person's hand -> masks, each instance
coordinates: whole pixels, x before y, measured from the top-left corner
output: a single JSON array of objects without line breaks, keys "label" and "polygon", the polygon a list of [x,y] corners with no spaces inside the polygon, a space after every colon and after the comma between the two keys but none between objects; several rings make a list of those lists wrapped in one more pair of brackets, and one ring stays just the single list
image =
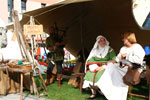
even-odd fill
[{"label": "person's hand", "polygon": [[101,71],[105,69],[105,68],[101,66],[102,67],[98,67],[94,70],[98,71]]},{"label": "person's hand", "polygon": [[112,64],[116,63],[116,60],[111,60],[113,61],[108,61],[107,64],[114,63]]},{"label": "person's hand", "polygon": [[128,55],[126,53],[121,55],[121,59],[123,59]]}]

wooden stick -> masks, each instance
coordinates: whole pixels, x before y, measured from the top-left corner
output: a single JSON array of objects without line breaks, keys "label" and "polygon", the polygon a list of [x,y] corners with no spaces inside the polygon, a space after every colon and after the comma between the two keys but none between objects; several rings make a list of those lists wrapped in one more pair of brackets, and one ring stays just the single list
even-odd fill
[{"label": "wooden stick", "polygon": [[128,93],[130,94],[128,95],[135,96],[143,98],[148,98],[148,96],[141,95],[132,93]]},{"label": "wooden stick", "polygon": [[41,74],[39,70],[38,69],[38,73],[42,81],[42,83],[44,87],[46,92],[48,92],[48,90],[45,83]]},{"label": "wooden stick", "polygon": [[150,69],[149,65],[146,65],[146,74],[147,84],[149,84],[150,86]]},{"label": "wooden stick", "polygon": [[25,38],[24,34],[23,33],[23,37],[25,41],[25,43],[28,49],[31,56],[33,56],[30,48],[28,43]]},{"label": "wooden stick", "polygon": [[81,75],[80,78],[80,91],[82,94],[82,89],[83,83],[84,75]]},{"label": "wooden stick", "polygon": [[21,44],[24,52],[27,57],[27,61],[31,61],[30,57],[27,51],[26,44],[25,46],[25,41],[23,37],[22,29],[20,24],[18,16],[18,12],[17,11],[13,11],[13,12],[14,26],[16,30],[15,29],[16,34],[18,34],[20,38]]},{"label": "wooden stick", "polygon": [[[16,34],[17,39],[21,53],[23,59],[24,58],[23,53],[21,46],[21,42],[18,34],[17,35],[15,31],[14,34]],[[18,30],[17,29],[16,24],[14,23],[14,31]],[[16,22],[15,21],[14,16],[13,18],[13,22]]]},{"label": "wooden stick", "polygon": [[6,68],[7,79],[6,83],[6,87],[5,91],[6,89],[5,94],[7,94],[7,89],[9,76],[8,68]]},{"label": "wooden stick", "polygon": [[[42,76],[39,70],[40,69],[36,70],[38,73],[42,81],[42,83],[47,93],[48,91],[48,90]],[[35,25],[34,19],[31,15],[30,20],[30,25]],[[40,36],[42,43],[43,43],[41,35]],[[35,36],[32,36],[32,41],[34,37]],[[45,54],[46,52],[45,48],[44,46]],[[33,60],[34,62],[34,57]],[[32,43],[31,45],[33,45]],[[47,54],[46,53],[46,55],[47,55]]]},{"label": "wooden stick", "polygon": [[32,76],[32,72],[30,72],[30,93],[33,93],[33,87]]},{"label": "wooden stick", "polygon": [[33,75],[32,76],[33,88],[34,91],[38,98],[40,97],[38,92],[37,88]]},{"label": "wooden stick", "polygon": [[23,73],[21,73],[21,79],[20,92],[20,100],[23,100]]},{"label": "wooden stick", "polygon": [[[132,88],[134,87],[130,86],[129,87],[129,93],[128,94],[132,93]],[[130,99],[132,100],[132,95],[130,95]]]}]

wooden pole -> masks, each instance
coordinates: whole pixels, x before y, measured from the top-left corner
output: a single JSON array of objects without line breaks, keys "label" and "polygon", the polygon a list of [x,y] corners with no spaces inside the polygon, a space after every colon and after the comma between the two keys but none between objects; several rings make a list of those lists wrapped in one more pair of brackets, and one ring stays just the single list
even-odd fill
[{"label": "wooden pole", "polygon": [[45,83],[43,78],[38,68],[38,73],[42,81],[42,83],[46,92],[48,92],[48,90]]},{"label": "wooden pole", "polygon": [[20,100],[23,100],[23,73],[21,73],[21,79],[20,92]]},{"label": "wooden pole", "polygon": [[[46,85],[43,79],[43,78],[38,68],[38,70],[36,70],[38,73],[41,79],[43,86],[44,86],[46,92],[48,92],[48,89],[47,89]],[[31,46],[32,46],[32,55],[33,55],[33,53],[34,51],[33,50],[35,46],[34,46],[34,35],[31,36],[32,39]],[[30,25],[35,25],[35,21],[34,21],[34,18],[32,16],[30,17]],[[34,57],[32,56],[32,59],[33,59],[33,64],[34,64]],[[41,40],[42,40],[42,38],[40,34]],[[46,53],[46,50],[45,50],[45,53]],[[42,42],[43,43],[43,41]],[[34,66],[34,65],[33,66]]]},{"label": "wooden pole", "polygon": [[34,92],[37,96],[39,98],[40,97],[38,92],[37,88],[34,77],[33,76],[32,74],[31,78],[32,76],[33,88]]},{"label": "wooden pole", "polygon": [[24,34],[23,37],[25,41],[25,43],[28,49],[31,56],[33,56],[29,45],[26,39],[25,38]]},{"label": "wooden pole", "polygon": [[31,59],[28,53],[27,49],[24,38],[23,39],[23,34],[21,26],[19,20],[18,16],[18,12],[17,11],[13,11],[12,15],[13,15],[14,26],[16,34],[17,35],[18,33],[21,43],[21,45],[23,49],[25,56],[27,57],[26,60],[31,62]]},{"label": "wooden pole", "polygon": [[[22,49],[21,44],[21,43],[18,33],[17,35],[15,31],[14,34],[16,35],[19,46],[21,52],[22,58],[24,58]],[[14,24],[14,31],[18,30],[17,29],[17,27],[15,23]],[[13,22],[15,22],[14,16],[13,18]],[[26,57],[25,56],[25,58],[26,58]]]},{"label": "wooden pole", "polygon": [[[32,51],[31,49],[32,55],[34,55],[34,35],[31,35],[31,47]],[[33,16],[30,16],[30,25],[35,25],[34,19]],[[32,65],[32,69],[34,69],[34,56],[32,56],[32,61],[33,59]]]}]

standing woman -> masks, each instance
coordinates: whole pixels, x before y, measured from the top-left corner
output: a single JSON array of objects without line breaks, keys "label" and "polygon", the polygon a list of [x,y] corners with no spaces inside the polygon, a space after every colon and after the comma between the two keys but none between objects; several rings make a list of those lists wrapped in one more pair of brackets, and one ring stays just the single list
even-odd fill
[{"label": "standing woman", "polygon": [[[85,70],[86,72],[84,79],[83,89],[84,88],[90,87],[90,85],[94,85],[92,84],[98,85],[97,83],[102,75],[105,71],[105,68],[101,66],[103,65],[101,64],[105,64],[111,61],[116,59],[116,55],[113,49],[109,46],[109,42],[107,40],[104,36],[101,35],[97,37],[96,40],[96,41],[93,48],[90,53],[90,54],[87,59],[85,64],[86,66]],[[95,92],[92,88],[91,90],[92,94],[88,99],[94,99],[96,95],[96,90]],[[94,79],[94,83],[93,81]]]},{"label": "standing woman", "polygon": [[119,54],[117,55],[116,60],[112,61],[112,63],[110,63],[105,67],[105,71],[103,75],[100,79],[98,83],[98,85],[100,89],[103,93],[105,97],[109,100],[126,100],[127,98],[128,89],[128,85],[126,85],[123,81],[123,76],[126,74],[128,67],[126,66],[122,68],[120,67],[119,62],[123,59],[125,59],[133,63],[142,64],[145,54],[144,50],[141,45],[137,43],[136,38],[134,33],[130,32],[126,32],[123,34],[123,38],[122,38],[124,45],[120,50]]}]

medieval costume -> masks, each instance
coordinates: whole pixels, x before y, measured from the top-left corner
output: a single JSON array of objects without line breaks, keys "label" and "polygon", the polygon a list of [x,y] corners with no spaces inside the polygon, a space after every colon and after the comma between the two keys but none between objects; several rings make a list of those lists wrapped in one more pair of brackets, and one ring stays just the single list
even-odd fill
[{"label": "medieval costume", "polygon": [[[50,78],[51,78],[53,74],[52,73],[53,67],[54,69],[54,64],[51,62],[55,62],[57,69],[57,73],[58,87],[61,87],[62,69],[62,65],[64,58],[64,49],[63,51],[64,46],[65,46],[63,42],[64,42],[63,37],[62,37],[55,33],[50,33],[50,35],[46,40],[46,46],[48,50],[50,50],[49,54],[48,55],[49,62],[48,63],[47,72],[47,76],[46,85],[49,85],[50,83]],[[49,49],[50,48],[52,49]]]},{"label": "medieval costume", "polygon": [[[127,66],[123,68],[120,68],[120,67],[119,63],[115,63],[116,64],[111,63],[106,66],[104,64],[105,68],[105,71],[101,77],[98,81],[96,85],[98,86],[104,95],[108,100],[126,100],[127,98],[128,89],[128,85],[126,85],[123,81],[122,77],[126,74],[127,70]],[[121,48],[120,52],[117,57],[116,60],[118,62],[121,60],[121,54],[127,53],[125,54],[127,54],[125,59],[130,61],[134,63],[142,64],[143,62],[143,58],[144,60],[145,53],[142,47],[138,44],[134,44],[132,47],[128,48],[124,46]]]},{"label": "medieval costume", "polygon": [[[97,85],[98,85],[97,83],[105,71],[105,69],[101,71],[98,71],[98,72],[94,70],[98,67],[101,67],[103,63],[104,64],[105,64],[109,61],[114,60],[116,59],[116,55],[114,51],[109,45],[109,43],[106,38],[100,35],[100,36],[97,37],[96,42],[94,45],[93,49],[91,51],[89,56],[86,61],[86,69],[85,67],[86,74],[84,78],[84,81],[83,88],[91,87],[88,85],[91,84],[92,86],[93,82],[93,79],[96,72],[96,76],[94,80],[95,80],[94,84]],[[104,38],[106,43],[107,44],[103,47],[98,44],[100,43],[98,43],[101,38]]]},{"label": "medieval costume", "polygon": [[[105,67],[105,71],[106,70],[101,78],[98,83],[99,83],[98,85],[101,90],[105,96],[108,100],[126,100],[127,98],[128,89],[128,85],[124,84],[123,79],[122,79],[125,74],[126,74],[127,70],[127,66],[123,68],[120,68],[119,64],[113,64],[111,63],[106,66],[108,67]],[[121,54],[122,54],[126,53],[127,55],[125,59],[130,61],[134,63],[142,64],[143,62],[143,58],[144,60],[145,53],[142,47],[138,44],[134,44],[132,47],[128,48],[124,46],[121,48],[120,52],[117,57],[116,60],[118,63],[121,59]]]}]

